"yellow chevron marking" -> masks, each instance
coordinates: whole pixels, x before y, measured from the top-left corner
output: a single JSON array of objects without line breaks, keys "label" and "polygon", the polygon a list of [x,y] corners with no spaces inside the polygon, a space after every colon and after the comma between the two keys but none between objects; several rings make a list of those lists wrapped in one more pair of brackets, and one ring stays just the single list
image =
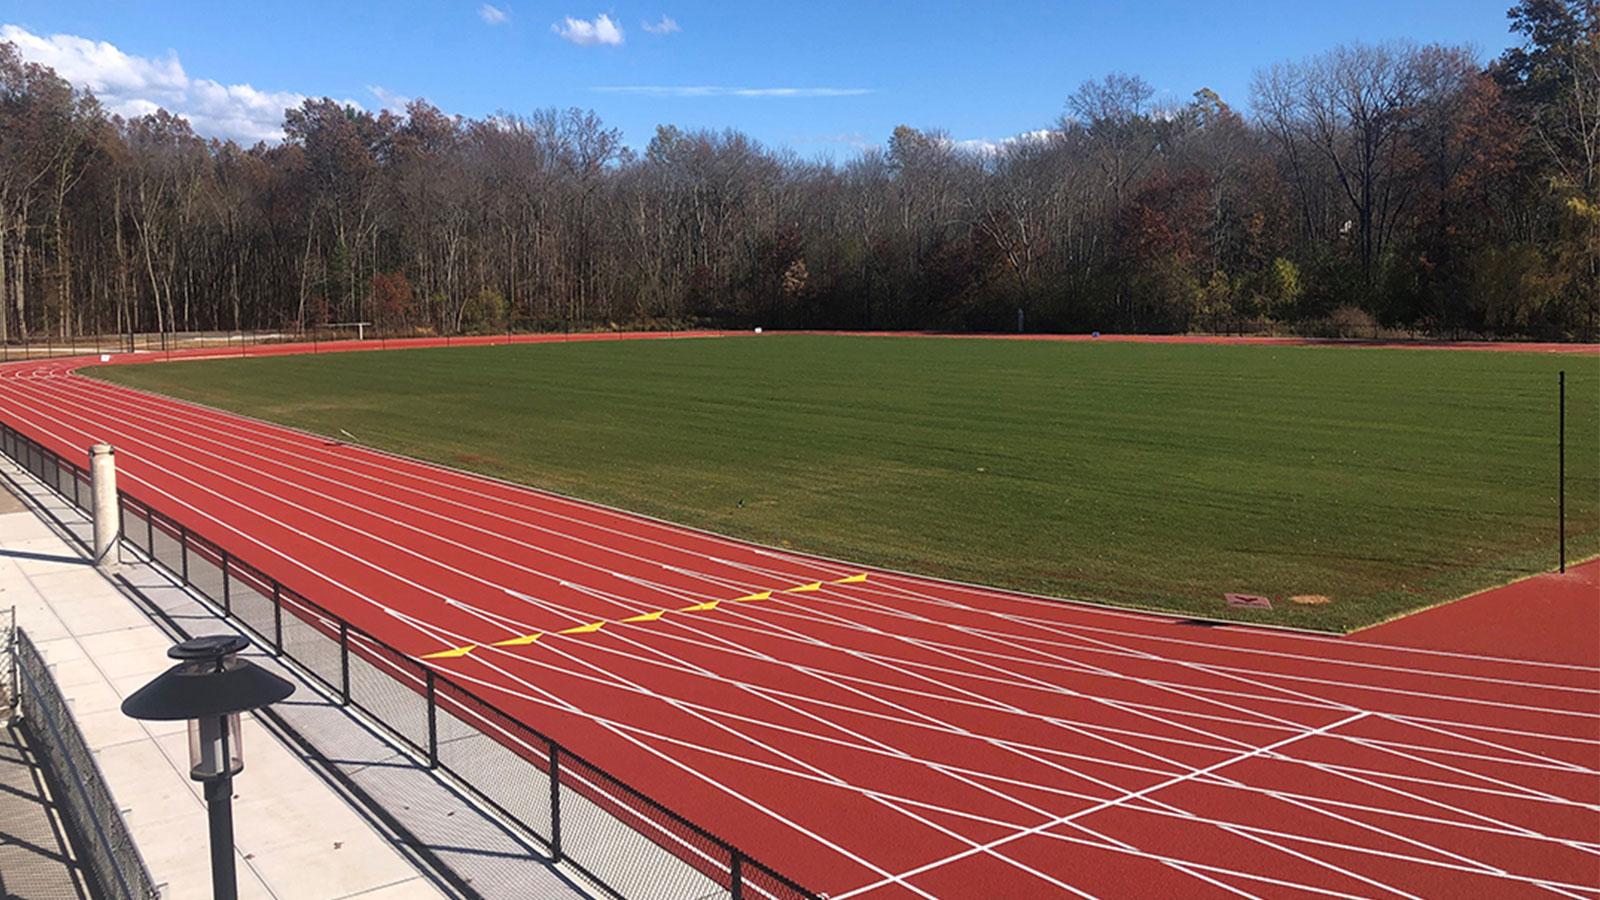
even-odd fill
[{"label": "yellow chevron marking", "polygon": [[[743,603],[769,600],[774,594],[775,590],[766,590],[734,598],[728,601],[712,600],[680,608],[678,612],[702,612],[715,610],[723,602]],[[474,651],[480,645],[468,645],[424,655],[420,658],[427,660],[453,659],[463,657]],[[494,642],[489,646],[500,647],[510,647],[531,645],[546,635],[540,632]],[[560,635],[577,635],[599,632],[607,623],[606,619],[560,630]],[[663,617],[668,610],[663,609],[639,614],[619,620],[624,623],[644,623],[657,621]],[[784,593],[802,593],[819,591],[824,584],[821,580],[783,589]],[[830,580],[830,584],[848,584],[861,583],[868,580],[868,573],[863,573]]]},{"label": "yellow chevron marking", "polygon": [[473,651],[477,645],[466,645],[468,646],[459,647],[424,655],[421,659],[445,659],[458,658],[466,655]]}]

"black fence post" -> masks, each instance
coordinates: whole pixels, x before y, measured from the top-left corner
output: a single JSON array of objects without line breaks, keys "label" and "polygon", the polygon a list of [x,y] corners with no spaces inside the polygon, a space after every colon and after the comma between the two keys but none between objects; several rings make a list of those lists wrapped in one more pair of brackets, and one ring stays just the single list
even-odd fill
[{"label": "black fence post", "polygon": [[219,548],[222,577],[222,599],[225,616],[231,616],[231,589],[229,571],[229,556],[227,551]]},{"label": "black fence post", "polygon": [[743,893],[742,878],[742,855],[735,848],[731,851],[730,874],[730,900],[742,900]]},{"label": "black fence post", "polygon": [[340,657],[341,665],[341,705],[348,705],[350,701],[349,652],[349,625],[341,620],[339,624]]},{"label": "black fence post", "polygon": [[1559,570],[1563,575],[1566,571],[1565,508],[1565,370],[1560,370],[1558,380],[1558,516],[1559,546]]},{"label": "black fence post", "polygon": [[560,769],[559,759],[560,747],[552,741],[549,745],[549,767],[551,823],[550,849],[553,863],[560,863],[563,858],[561,839]]},{"label": "black fence post", "polygon": [[147,543],[146,548],[152,562],[157,562],[154,550],[153,535],[154,528],[153,525],[153,512],[147,505],[144,510],[147,526]]},{"label": "black fence post", "polygon": [[283,652],[282,605],[281,588],[278,582],[272,580],[272,598],[274,618],[274,646],[276,655],[281,656]]},{"label": "black fence post", "polygon": [[190,584],[189,573],[188,550],[188,531],[185,526],[179,525],[180,558],[181,564],[181,583],[186,586]]},{"label": "black fence post", "polygon": [[438,748],[436,674],[432,668],[424,669],[425,679],[427,710],[427,721],[428,737],[427,741],[428,759],[430,768],[437,768],[439,764],[438,757]]}]

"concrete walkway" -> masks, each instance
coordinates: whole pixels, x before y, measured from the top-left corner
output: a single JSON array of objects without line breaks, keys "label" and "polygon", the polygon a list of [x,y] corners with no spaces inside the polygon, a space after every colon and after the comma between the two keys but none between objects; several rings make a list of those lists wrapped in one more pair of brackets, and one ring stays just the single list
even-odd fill
[{"label": "concrete walkway", "polygon": [[[43,772],[19,722],[0,728],[0,898],[26,898],[30,900],[83,900],[87,897],[86,886],[59,817]],[[21,502],[4,490],[0,490],[0,517],[25,510]],[[0,722],[10,722],[11,711],[6,705],[5,691],[0,684]],[[5,612],[0,609],[0,630],[6,626]]]},{"label": "concrete walkway", "polygon": [[[236,859],[241,898],[431,898],[441,896],[584,896],[570,881],[423,768],[412,766],[355,719],[302,682],[298,693],[265,716],[248,715],[244,723],[245,770],[235,782]],[[120,713],[121,700],[170,665],[165,653],[178,633],[219,633],[233,630],[167,578],[126,555],[114,581],[102,576],[61,533],[87,531],[74,512],[40,489],[8,460],[0,459],[0,495],[14,504],[6,489],[22,488],[33,509],[0,513],[0,608],[16,606],[18,624],[30,635],[51,668],[165,898],[210,898],[205,809],[198,785],[188,778],[185,723],[135,722]],[[298,676],[267,656],[254,659],[289,678]],[[418,815],[388,813],[414,804]]]},{"label": "concrete walkway", "polygon": [[[0,514],[0,603],[16,606],[19,625],[33,638],[72,709],[165,898],[211,897],[205,806],[197,784],[188,778],[186,723],[137,722],[121,714],[120,701],[170,665],[164,652],[173,642],[31,512]],[[240,896],[261,898],[438,897],[441,893],[250,715],[245,722],[246,772],[236,781],[235,818]]]}]

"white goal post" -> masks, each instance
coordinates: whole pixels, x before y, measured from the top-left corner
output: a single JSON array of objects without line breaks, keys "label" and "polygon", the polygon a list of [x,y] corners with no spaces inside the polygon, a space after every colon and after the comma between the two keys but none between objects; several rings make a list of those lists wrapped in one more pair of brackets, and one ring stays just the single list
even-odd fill
[{"label": "white goal post", "polygon": [[358,340],[364,340],[364,331],[366,327],[370,327],[373,323],[369,321],[361,321],[359,322],[349,322],[329,323],[324,327],[333,328],[345,328],[354,327],[358,329]]}]

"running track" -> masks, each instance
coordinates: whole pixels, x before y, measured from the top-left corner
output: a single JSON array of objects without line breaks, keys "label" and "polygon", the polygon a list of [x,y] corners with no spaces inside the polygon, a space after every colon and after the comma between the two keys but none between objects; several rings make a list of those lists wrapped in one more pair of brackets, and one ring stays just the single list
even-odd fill
[{"label": "running track", "polygon": [[[73,459],[101,438],[117,445],[123,488],[352,622],[417,656],[471,644],[474,652],[435,662],[506,709],[791,877],[832,897],[973,896],[1600,896],[1600,658],[1516,659],[1499,654],[1231,627],[1198,627],[1175,619],[1035,598],[858,567],[742,543],[97,382],[72,373],[84,360],[32,362],[0,369],[0,418]],[[1554,629],[1592,628],[1592,620],[1551,622]],[[539,633],[544,637],[503,648],[490,643]],[[606,626],[567,636],[555,632],[600,621]]]}]

